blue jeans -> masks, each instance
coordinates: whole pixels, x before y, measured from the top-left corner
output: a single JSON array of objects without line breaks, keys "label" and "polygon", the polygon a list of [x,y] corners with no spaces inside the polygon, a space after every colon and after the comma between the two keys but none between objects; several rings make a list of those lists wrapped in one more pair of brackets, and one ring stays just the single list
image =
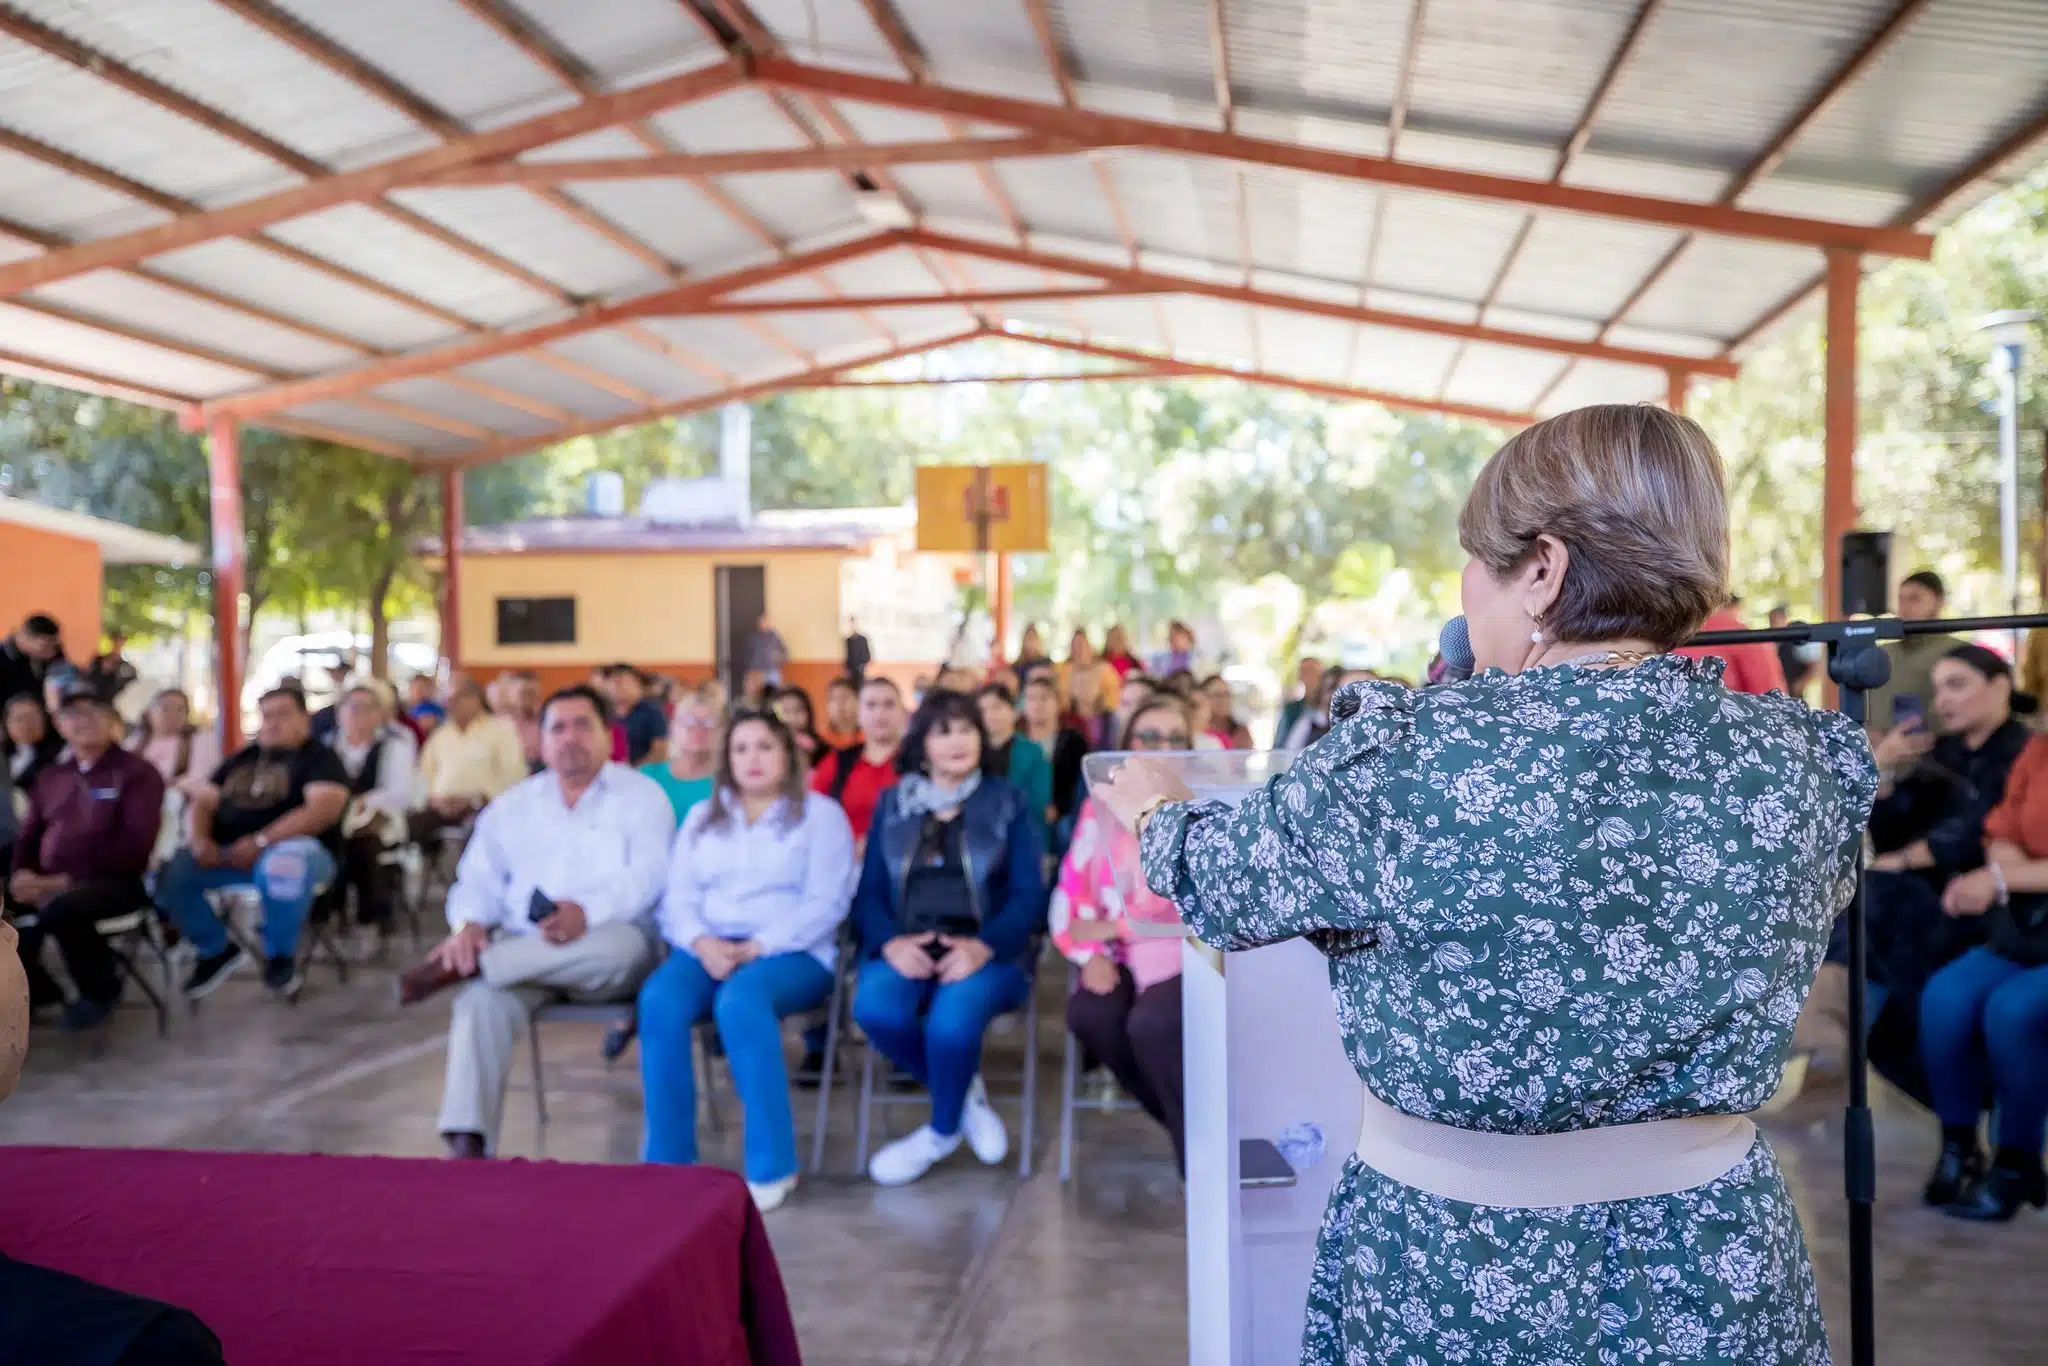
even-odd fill
[{"label": "blue jeans", "polygon": [[1980,945],[1935,974],[1926,986],[1921,1003],[1921,1044],[1937,1113],[1944,1124],[1976,1125],[1988,1089],[1996,1096],[1996,1143],[2039,1154],[2048,1135],[2048,966],[2028,968]]},{"label": "blue jeans", "polygon": [[992,961],[963,982],[942,984],[933,979],[911,981],[879,957],[860,968],[853,1009],[854,1017],[875,1047],[927,1089],[932,1098],[931,1128],[945,1138],[958,1133],[968,1088],[979,1070],[983,1035],[993,1018],[1022,1006],[1031,987],[1029,976],[1017,963]]},{"label": "blue jeans", "polygon": [[155,889],[155,901],[202,957],[221,953],[228,945],[228,932],[207,899],[207,893],[229,887],[254,886],[262,902],[264,951],[269,958],[293,955],[302,925],[318,890],[331,883],[337,873],[333,856],[315,838],[302,836],[282,840],[262,852],[251,870],[200,867],[189,849],[181,849],[159,874]]},{"label": "blue jeans", "polygon": [[763,1184],[796,1174],[798,1165],[794,1123],[779,1020],[819,1006],[830,996],[833,974],[808,953],[780,953],[743,965],[722,983],[712,978],[690,952],[676,948],[642,986],[639,996],[638,1017],[646,1124],[643,1160],[659,1163],[692,1163],[697,1160],[696,1095],[692,1030],[707,1017],[715,1020],[744,1113],[744,1162],[747,1180]]}]

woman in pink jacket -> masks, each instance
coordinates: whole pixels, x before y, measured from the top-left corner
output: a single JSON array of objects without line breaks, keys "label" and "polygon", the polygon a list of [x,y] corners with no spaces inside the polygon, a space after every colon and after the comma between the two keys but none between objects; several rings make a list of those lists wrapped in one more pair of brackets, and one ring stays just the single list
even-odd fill
[{"label": "woman in pink jacket", "polygon": [[[1048,918],[1059,949],[1079,968],[1079,987],[1069,999],[1067,1025],[1093,1056],[1109,1067],[1120,1084],[1169,1133],[1180,1168],[1185,1172],[1180,939],[1136,933],[1127,911],[1153,922],[1175,922],[1170,903],[1146,889],[1138,869],[1138,848],[1132,833],[1089,800],[1081,805],[1071,846],[1062,863]],[[1131,714],[1121,742],[1124,750],[1185,751],[1192,747],[1193,727],[1184,703],[1163,693]]]}]

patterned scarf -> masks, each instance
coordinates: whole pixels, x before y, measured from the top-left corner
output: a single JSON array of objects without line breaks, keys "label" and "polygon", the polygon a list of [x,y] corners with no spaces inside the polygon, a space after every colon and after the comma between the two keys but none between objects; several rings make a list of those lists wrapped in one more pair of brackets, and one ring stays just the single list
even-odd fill
[{"label": "patterned scarf", "polygon": [[905,774],[895,786],[898,810],[905,816],[921,816],[929,814],[941,814],[958,808],[979,788],[982,775],[977,771],[969,774],[951,793],[944,792],[927,776],[920,774]]}]

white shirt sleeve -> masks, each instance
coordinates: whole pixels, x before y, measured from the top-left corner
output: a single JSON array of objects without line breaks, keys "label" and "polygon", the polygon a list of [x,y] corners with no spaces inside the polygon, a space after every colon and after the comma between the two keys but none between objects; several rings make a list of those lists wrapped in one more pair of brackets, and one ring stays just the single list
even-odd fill
[{"label": "white shirt sleeve", "polygon": [[464,924],[476,924],[489,928],[504,926],[506,897],[513,878],[513,869],[505,845],[506,838],[518,839],[517,820],[510,811],[511,799],[500,799],[481,812],[458,864],[456,879],[446,898],[446,915],[451,928],[459,930]]},{"label": "white shirt sleeve", "polygon": [[615,774],[617,807],[613,815],[620,822],[625,857],[612,876],[585,893],[582,902],[588,925],[636,919],[655,908],[663,893],[675,831],[674,809],[660,786],[650,778],[628,769]]},{"label": "white shirt sleeve", "polygon": [[836,930],[849,914],[854,871],[853,838],[850,824],[842,809],[828,798],[808,792],[804,812],[804,843],[807,855],[807,870],[801,899],[793,914],[763,928],[754,936],[764,956],[781,953],[810,951],[829,944]]},{"label": "white shirt sleeve", "polygon": [[375,786],[359,800],[365,807],[402,816],[409,810],[415,759],[415,747],[408,736],[403,742],[397,736],[388,736],[381,752],[379,771]]},{"label": "white shirt sleeve", "polygon": [[669,860],[666,887],[657,918],[665,941],[678,949],[689,950],[696,939],[709,932],[702,918],[704,890],[697,876],[695,853],[697,843],[703,836],[705,803],[700,803],[685,820],[674,840]]}]

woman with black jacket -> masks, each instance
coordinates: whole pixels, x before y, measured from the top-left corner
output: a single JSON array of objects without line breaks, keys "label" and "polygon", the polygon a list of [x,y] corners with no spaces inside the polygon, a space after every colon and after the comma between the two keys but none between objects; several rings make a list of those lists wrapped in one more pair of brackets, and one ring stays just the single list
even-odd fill
[{"label": "woman with black jacket", "polygon": [[931,1093],[931,1121],[875,1154],[868,1172],[881,1185],[907,1185],[958,1149],[963,1135],[981,1162],[998,1163],[1008,1155],[1007,1129],[988,1102],[979,1074],[982,1039],[991,1020],[1022,1005],[1031,986],[1031,962],[1044,921],[1041,821],[1020,789],[984,770],[990,752],[976,701],[965,694],[942,689],[928,696],[913,719],[898,758],[902,780],[882,794],[874,816],[853,908],[862,959],[854,1001],[854,1017],[874,1046]]}]

